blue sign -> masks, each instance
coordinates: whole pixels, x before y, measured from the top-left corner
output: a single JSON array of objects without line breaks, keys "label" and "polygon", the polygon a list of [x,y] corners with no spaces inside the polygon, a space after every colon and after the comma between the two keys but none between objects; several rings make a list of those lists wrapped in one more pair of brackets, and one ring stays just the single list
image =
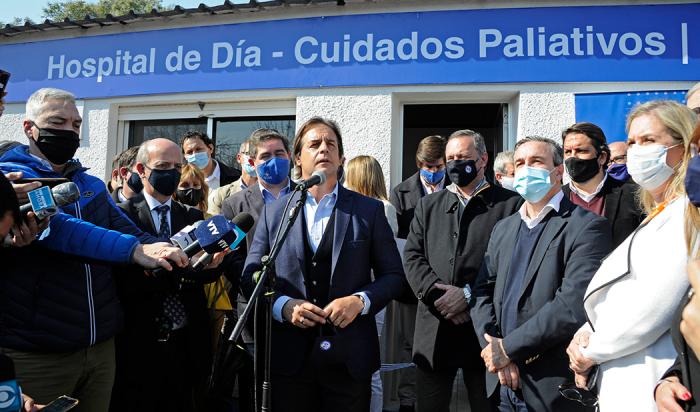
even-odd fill
[{"label": "blue sign", "polygon": [[64,88],[83,98],[204,91],[380,85],[527,82],[588,82],[697,80],[700,74],[700,4],[569,7],[442,11],[320,17],[137,32],[15,44],[0,45],[0,65],[12,73],[8,101],[23,101],[37,88],[50,86]]},{"label": "blue sign", "polygon": [[626,119],[631,109],[638,105],[653,100],[674,100],[685,105],[685,95],[687,91],[652,91],[608,93],[576,94],[575,99],[575,114],[577,122],[590,122],[599,126],[605,133],[608,143],[627,140],[626,125]]}]

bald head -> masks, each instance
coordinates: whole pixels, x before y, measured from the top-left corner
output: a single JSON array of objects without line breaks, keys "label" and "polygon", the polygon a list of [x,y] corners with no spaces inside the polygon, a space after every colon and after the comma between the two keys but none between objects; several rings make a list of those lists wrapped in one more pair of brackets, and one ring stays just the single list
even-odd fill
[{"label": "bald head", "polygon": [[169,185],[165,185],[158,190],[154,188],[149,179],[154,170],[159,171],[171,171],[175,169],[178,175],[183,165],[182,153],[180,147],[169,139],[161,138],[156,138],[144,142],[138,149],[136,168],[140,176],[143,183],[144,189],[148,194],[163,202],[173,193],[178,183],[174,182],[175,186]]},{"label": "bald head", "polygon": [[626,142],[613,142],[608,145],[610,152],[610,163],[626,163],[626,157],[628,146]]}]

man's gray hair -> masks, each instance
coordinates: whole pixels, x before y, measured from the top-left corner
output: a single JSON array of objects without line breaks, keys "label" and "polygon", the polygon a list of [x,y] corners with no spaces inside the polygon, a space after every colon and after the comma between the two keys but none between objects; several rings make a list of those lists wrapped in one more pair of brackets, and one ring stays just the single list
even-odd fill
[{"label": "man's gray hair", "polygon": [[691,88],[690,88],[685,97],[686,102],[690,99],[692,95],[698,92],[700,92],[700,82],[698,82]]},{"label": "man's gray hair", "polygon": [[147,165],[149,160],[149,155],[151,143],[151,140],[147,140],[143,142],[140,144],[136,157],[136,163],[141,163],[145,165]]},{"label": "man's gray hair", "polygon": [[527,137],[520,139],[516,144],[514,148],[514,152],[518,150],[519,147],[526,143],[531,142],[539,142],[546,143],[550,148],[552,153],[553,161],[554,166],[560,166],[563,162],[563,149],[561,145],[554,140],[549,138],[538,136],[527,136]]},{"label": "man's gray hair", "polygon": [[34,121],[38,118],[41,113],[41,109],[44,103],[49,100],[61,100],[75,104],[75,96],[71,93],[62,89],[52,88],[41,88],[33,93],[28,99],[26,105],[26,115],[27,119]]},{"label": "man's gray hair", "polygon": [[463,137],[463,136],[470,137],[474,139],[477,152],[480,157],[487,152],[485,141],[484,137],[479,133],[475,131],[468,129],[461,129],[463,130],[458,130],[452,133],[447,140],[448,142],[454,138]]},{"label": "man's gray hair", "polygon": [[494,161],[494,172],[499,173],[505,174],[507,172],[506,167],[509,164],[514,164],[514,151],[505,151],[497,154]]}]

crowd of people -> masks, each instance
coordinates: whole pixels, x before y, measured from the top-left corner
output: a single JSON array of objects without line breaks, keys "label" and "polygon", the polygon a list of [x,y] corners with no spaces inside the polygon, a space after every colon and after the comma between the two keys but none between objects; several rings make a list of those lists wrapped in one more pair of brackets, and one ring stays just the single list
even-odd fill
[{"label": "crowd of people", "polygon": [[[0,142],[0,260],[0,356],[11,359],[24,395],[19,410],[35,411],[64,394],[79,400],[76,411],[255,411],[264,403],[276,411],[383,411],[380,344],[391,346],[399,363],[410,365],[397,373],[400,411],[441,412],[450,410],[455,376],[461,375],[471,411],[697,411],[695,397],[700,397],[700,298],[694,292],[700,285],[700,113],[700,82],[687,94],[688,107],[674,101],[652,101],[632,108],[626,120],[627,140],[610,142],[600,127],[587,121],[565,127],[560,137],[522,136],[512,150],[490,157],[484,136],[469,128],[423,138],[416,149],[416,173],[388,191],[380,162],[368,155],[346,158],[340,126],[331,119],[312,117],[299,126],[293,141],[274,129],[256,129],[241,145],[235,159],[216,159],[214,142],[201,131],[150,139],[115,156],[108,183],[94,176],[76,159],[82,120],[71,92],[41,88],[28,99],[23,129],[27,142]],[[230,221],[249,214],[254,223],[239,246],[210,253],[191,253],[181,243],[201,225],[210,225],[220,214]],[[81,197],[44,220],[19,209],[42,184],[74,182]],[[265,299],[251,300],[261,270],[273,248],[276,258]],[[235,323],[250,304],[256,307],[237,342],[228,341]],[[270,378],[263,376],[265,344],[270,344]],[[287,228],[287,241],[276,243]]]}]

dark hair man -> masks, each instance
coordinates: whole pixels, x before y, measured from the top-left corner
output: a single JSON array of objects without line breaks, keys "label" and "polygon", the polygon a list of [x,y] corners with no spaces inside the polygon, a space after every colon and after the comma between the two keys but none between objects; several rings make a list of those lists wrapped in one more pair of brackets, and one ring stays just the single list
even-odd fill
[{"label": "dark hair man", "polygon": [[235,194],[246,189],[256,183],[257,179],[257,175],[254,161],[250,154],[250,140],[248,139],[240,145],[238,154],[236,156],[237,161],[241,166],[241,177],[232,183],[220,187],[213,192],[210,196],[208,207],[208,212],[212,214],[222,214],[221,209],[224,201]]},{"label": "dark hair man", "polygon": [[608,219],[612,230],[613,246],[617,246],[632,233],[642,220],[643,214],[636,200],[636,193],[638,186],[632,182],[625,182],[610,178],[607,169],[610,154],[605,135],[599,127],[592,123],[582,122],[571,126],[562,132],[564,163],[571,181],[562,188],[565,197],[577,205]]},{"label": "dark hair man", "polygon": [[204,133],[196,131],[188,131],[181,139],[180,145],[187,161],[201,170],[205,175],[206,183],[211,191],[234,182],[240,178],[241,174],[239,170],[232,168],[221,162],[214,159],[214,142]]},{"label": "dark hair man", "polygon": [[611,249],[611,232],[607,220],[573,204],[560,190],[563,171],[562,146],[550,139],[539,137],[525,137],[515,145],[515,190],[526,200],[518,212],[498,222],[492,232],[474,292],[475,299],[471,314],[476,333],[483,348],[481,355],[487,370],[487,394],[497,402],[499,411],[568,411],[581,410],[577,404],[560,396],[558,386],[572,379],[565,350],[572,337],[585,320],[582,298],[588,284],[603,258]]},{"label": "dark hair man", "polygon": [[117,183],[110,195],[115,203],[125,202],[143,189],[143,185],[135,168],[136,162],[136,157],[138,150],[138,146],[134,146],[120,153],[117,158]]},{"label": "dark hair man", "polygon": [[[275,266],[276,273],[272,333],[272,409],[291,412],[340,411],[369,411],[371,390],[370,385],[371,376],[380,366],[378,339],[374,316],[403,290],[405,281],[398,251],[381,202],[350,191],[338,184],[338,169],[344,162],[342,138],[338,126],[330,120],[315,117],[302,124],[294,140],[293,159],[302,179],[309,179],[314,171],[322,171],[327,177],[326,183],[309,188],[308,198],[286,241],[281,247]],[[260,270],[261,258],[269,252],[278,227],[285,218],[282,214],[287,199],[265,204],[247,260],[242,282],[246,291],[251,290],[253,272]],[[296,191],[292,196],[292,202],[301,195]]]},{"label": "dark hair man", "polygon": [[415,320],[415,334],[413,350],[413,359],[417,366],[416,379],[416,411],[421,412],[435,412],[448,411],[455,377],[458,369],[462,370],[463,377],[469,396],[470,410],[487,411],[491,408],[486,397],[483,363],[479,355],[480,347],[470,320],[468,305],[472,298],[472,290],[493,227],[498,221],[514,213],[521,202],[516,193],[488,182],[484,176],[488,161],[484,139],[479,133],[469,130],[460,130],[451,135],[445,148],[446,170],[452,183],[443,191],[421,198],[417,205],[404,253],[404,263],[407,278],[418,299],[418,311]]}]

